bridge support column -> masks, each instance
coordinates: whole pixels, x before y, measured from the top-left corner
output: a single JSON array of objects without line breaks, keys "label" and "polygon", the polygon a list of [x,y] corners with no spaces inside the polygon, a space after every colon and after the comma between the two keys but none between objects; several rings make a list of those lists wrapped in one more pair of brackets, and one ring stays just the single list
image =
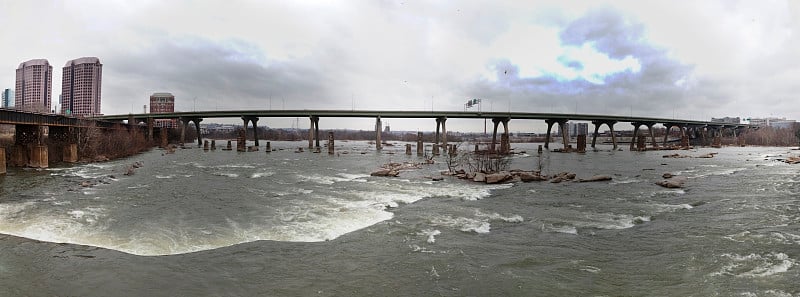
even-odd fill
[{"label": "bridge support column", "polygon": [[77,144],[73,143],[69,143],[64,146],[63,151],[63,162],[72,163],[76,163],[78,160],[78,151]]},{"label": "bridge support column", "polygon": [[193,120],[195,125],[197,136],[198,144],[198,146],[199,148],[202,144],[202,137],[200,127],[200,122],[203,120],[200,118],[196,118],[194,119]]},{"label": "bridge support column", "polygon": [[424,154],[423,138],[423,134],[422,132],[418,132],[417,135],[417,155],[419,156],[423,156]]},{"label": "bridge support column", "polygon": [[190,121],[189,119],[182,118],[179,120],[181,123],[180,142],[181,146],[184,146],[185,142],[185,135],[186,127],[189,125]]},{"label": "bridge support column", "polygon": [[658,144],[655,137],[653,127],[654,124],[649,124],[647,125],[651,139],[652,146],[657,149],[658,148]]},{"label": "bridge support column", "polygon": [[168,138],[169,128],[165,127],[160,127],[159,130],[160,141],[160,145],[162,148],[166,148],[168,145]]},{"label": "bridge support column", "polygon": [[[508,123],[510,120],[510,118],[493,118],[492,120],[494,128],[493,129],[492,141],[490,145],[490,152],[493,153],[497,152],[496,150],[497,134],[497,130],[501,122],[504,127],[504,134],[508,135],[509,132],[508,127]],[[503,148],[506,147],[510,150],[510,144],[507,139],[505,143],[504,142],[501,134],[501,153],[508,153],[507,151],[503,151]]]},{"label": "bridge support column", "polygon": [[0,148],[0,175],[5,175],[7,172],[6,161],[6,157],[5,148],[1,147]]},{"label": "bridge support column", "polygon": [[599,134],[599,127],[604,124],[608,126],[611,133],[612,141],[614,150],[617,150],[617,145],[615,133],[613,127],[616,123],[616,121],[593,121],[592,123],[594,124],[595,128],[594,135],[593,133],[592,143],[591,147],[595,149],[596,139]]},{"label": "bridge support column", "polygon": [[549,143],[551,139],[551,133],[552,127],[555,123],[555,120],[551,120],[549,119],[545,121],[548,127],[547,128],[546,136],[545,141],[544,148],[548,149],[549,147]]},{"label": "bridge support column", "polygon": [[32,145],[31,148],[30,157],[28,167],[39,168],[48,168],[48,147],[45,145]]},{"label": "bridge support column", "polygon": [[247,133],[247,129],[249,125],[249,123],[252,123],[253,129],[253,137],[255,145],[257,148],[259,145],[258,132],[257,123],[259,119],[258,117],[247,116],[243,116],[241,117],[244,123],[243,128],[244,126],[245,132],[245,141],[246,139]]},{"label": "bridge support column", "polygon": [[411,154],[412,156],[411,144],[406,144],[405,147],[405,154],[410,156]]},{"label": "bridge support column", "polygon": [[382,151],[382,141],[381,137],[382,131],[382,124],[380,116],[379,115],[376,119],[376,125],[375,123],[376,131],[376,150],[380,151],[381,149]]},{"label": "bridge support column", "polygon": [[[441,147],[446,147],[447,145],[447,139],[446,122],[447,118],[445,117],[439,117],[435,119],[436,121],[436,128],[435,141],[434,145],[439,146],[441,139]],[[441,128],[441,135],[440,132],[440,126]]]},{"label": "bridge support column", "polygon": [[154,138],[153,136],[154,130],[154,119],[152,118],[147,118],[147,130],[148,128],[147,138],[148,142],[152,142]]},{"label": "bridge support column", "polygon": [[313,149],[315,144],[315,139],[316,141],[316,147],[320,147],[319,140],[319,117],[315,116],[310,116],[309,119],[310,119],[309,140],[309,149]]},{"label": "bridge support column", "polygon": [[563,147],[564,152],[569,152],[569,147],[570,137],[568,129],[567,122],[565,121],[560,121],[559,123],[559,127],[561,131]]},{"label": "bridge support column", "polygon": [[330,131],[328,133],[328,144],[327,142],[328,150],[328,154],[333,156],[335,148],[334,141],[334,132]]},{"label": "bridge support column", "polygon": [[638,135],[639,129],[641,125],[640,123],[631,123],[634,125],[634,129],[633,134],[631,138],[630,145],[630,150],[633,151],[635,150],[635,146],[638,141]]}]

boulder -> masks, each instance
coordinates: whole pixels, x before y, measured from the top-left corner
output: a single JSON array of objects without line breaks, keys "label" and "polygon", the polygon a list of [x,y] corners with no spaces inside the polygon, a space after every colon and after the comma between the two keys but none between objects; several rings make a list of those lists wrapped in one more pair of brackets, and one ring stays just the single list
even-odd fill
[{"label": "boulder", "polygon": [[662,178],[666,179],[670,179],[670,178],[674,177],[674,175],[670,173],[664,173],[662,176]]},{"label": "boulder", "polygon": [[538,173],[527,172],[523,172],[518,175],[521,180],[521,181],[525,182],[542,181],[546,181],[547,177],[546,176],[542,176]]},{"label": "boulder", "polygon": [[579,182],[591,182],[608,181],[612,180],[612,177],[607,175],[596,175],[586,179],[580,179]]},{"label": "boulder", "polygon": [[389,175],[391,172],[391,170],[389,169],[382,168],[372,172],[370,175],[373,176],[389,176]]},{"label": "boulder", "polygon": [[687,178],[682,176],[673,176],[673,177],[657,182],[654,184],[667,188],[683,188],[684,184],[687,180]]},{"label": "boulder", "polygon": [[485,182],[486,180],[486,174],[485,174],[481,172],[477,172],[479,173],[475,173],[475,175],[473,179],[474,182]]},{"label": "boulder", "polygon": [[490,174],[486,175],[486,183],[489,184],[494,184],[503,182],[511,178],[510,174],[506,172],[502,172],[498,173]]}]

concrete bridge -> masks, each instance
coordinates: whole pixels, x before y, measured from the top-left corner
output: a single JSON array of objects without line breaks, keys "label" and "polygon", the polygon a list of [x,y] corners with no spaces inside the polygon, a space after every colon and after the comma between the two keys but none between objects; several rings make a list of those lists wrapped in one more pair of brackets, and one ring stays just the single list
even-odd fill
[{"label": "concrete bridge", "polygon": [[[309,137],[309,148],[320,148],[319,125],[320,118],[375,118],[376,148],[381,149],[382,118],[427,118],[435,120],[435,149],[440,143],[447,146],[446,120],[451,118],[470,119],[491,119],[493,126],[492,140],[489,151],[496,152],[498,126],[502,123],[504,131],[501,135],[500,152],[507,152],[510,147],[508,143],[509,125],[510,120],[544,120],[548,125],[545,147],[549,148],[552,127],[558,123],[562,135],[567,135],[567,121],[589,121],[595,126],[591,146],[595,147],[599,129],[603,125],[609,126],[615,150],[618,146],[614,130],[616,124],[622,122],[631,123],[634,127],[633,139],[629,142],[632,150],[637,143],[637,149],[644,149],[639,132],[641,127],[646,127],[653,147],[658,147],[652,126],[659,124],[664,126],[668,132],[673,128],[680,129],[682,137],[688,139],[688,135],[701,136],[704,140],[718,138],[724,129],[730,129],[734,135],[751,126],[744,124],[734,124],[689,120],[643,117],[584,114],[567,114],[516,112],[431,111],[352,110],[232,110],[228,111],[205,111],[145,114],[110,115],[98,117],[96,119],[115,121],[128,120],[129,123],[137,123],[146,122],[152,125],[153,119],[179,119],[181,123],[181,142],[184,143],[185,127],[194,122],[198,137],[198,145],[202,145],[199,124],[204,118],[241,118],[246,128],[251,122],[254,129],[259,118],[308,117],[310,122]],[[562,137],[564,148],[569,147],[569,138]],[[258,135],[254,132],[253,138],[255,145],[259,145]],[[667,143],[667,134],[664,138],[663,145]]]}]

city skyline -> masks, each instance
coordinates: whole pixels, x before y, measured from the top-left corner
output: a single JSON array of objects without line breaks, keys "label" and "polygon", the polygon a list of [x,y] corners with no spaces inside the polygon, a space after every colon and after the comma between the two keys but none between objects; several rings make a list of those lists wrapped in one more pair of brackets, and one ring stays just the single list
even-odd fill
[{"label": "city skyline", "polygon": [[[467,99],[483,98],[482,110],[612,114],[707,120],[716,117],[764,118],[773,116],[800,119],[795,96],[798,91],[795,53],[800,48],[797,4],[787,1],[764,3],[713,1],[694,3],[620,1],[582,2],[538,1],[534,3],[515,2],[425,3],[394,2],[300,3],[229,3],[202,1],[193,4],[149,2],[129,3],[88,2],[83,4],[34,1],[2,4],[0,26],[20,23],[34,13],[43,15],[43,22],[21,31],[3,32],[7,38],[24,41],[0,51],[0,83],[11,84],[10,68],[26,59],[46,57],[53,61],[66,61],[68,57],[92,55],[104,60],[103,111],[105,115],[138,112],[151,93],[165,89],[176,95],[175,111],[231,109],[331,109],[462,110]],[[398,130],[430,129],[431,122],[398,121]],[[324,120],[323,127],[368,127],[371,123]],[[458,130],[482,130],[482,122],[447,123]],[[269,126],[289,127],[295,119],[275,119]]]}]

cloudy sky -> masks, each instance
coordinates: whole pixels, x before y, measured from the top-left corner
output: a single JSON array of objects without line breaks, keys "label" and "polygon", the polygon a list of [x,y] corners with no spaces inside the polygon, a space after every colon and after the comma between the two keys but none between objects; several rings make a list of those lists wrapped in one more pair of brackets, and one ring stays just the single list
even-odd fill
[{"label": "cloudy sky", "polygon": [[[729,116],[750,117],[774,116],[800,120],[800,35],[800,1],[561,1],[238,1],[24,1],[0,0],[0,88],[13,88],[15,71],[20,62],[44,57],[54,66],[53,91],[56,102],[61,88],[61,69],[67,60],[96,55],[103,64],[102,111],[106,114],[140,113],[152,92],[172,92],[176,97],[176,110],[269,109],[332,109],[463,110],[467,99],[482,98],[481,110],[608,114],[694,119]],[[413,120],[392,120],[393,129],[433,129]],[[448,129],[483,130],[483,123],[450,120]],[[371,121],[332,121],[334,126],[369,129]],[[262,120],[259,124],[289,127],[295,120]],[[300,127],[307,127],[307,120],[301,118]]]}]

